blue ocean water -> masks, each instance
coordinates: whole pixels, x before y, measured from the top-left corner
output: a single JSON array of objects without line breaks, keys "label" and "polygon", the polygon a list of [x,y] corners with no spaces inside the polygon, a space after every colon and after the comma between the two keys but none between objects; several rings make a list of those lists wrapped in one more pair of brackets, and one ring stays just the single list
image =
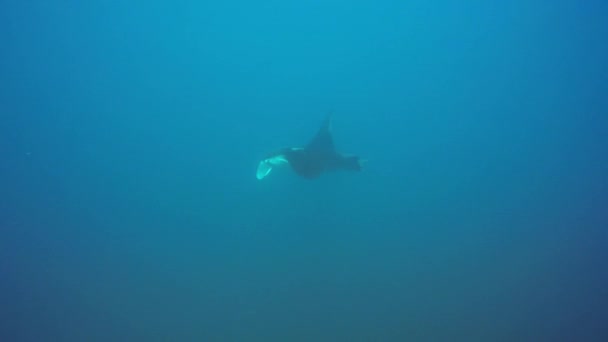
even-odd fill
[{"label": "blue ocean water", "polygon": [[[4,0],[0,6],[0,341],[608,341],[608,209],[608,48],[607,2],[601,1],[291,1],[27,1]],[[329,173],[313,181],[299,178],[288,169],[277,170],[260,182],[254,177],[258,161],[276,148],[306,144],[329,111],[334,111],[334,138],[339,150],[368,160],[362,173]]]}]

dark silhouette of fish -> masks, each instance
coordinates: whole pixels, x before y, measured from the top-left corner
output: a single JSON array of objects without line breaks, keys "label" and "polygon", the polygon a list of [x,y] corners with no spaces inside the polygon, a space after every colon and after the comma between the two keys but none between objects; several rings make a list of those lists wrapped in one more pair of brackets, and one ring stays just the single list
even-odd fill
[{"label": "dark silhouette of fish", "polygon": [[361,171],[362,160],[357,156],[340,154],[335,149],[331,132],[332,116],[330,113],[325,119],[322,125],[312,140],[304,147],[292,147],[282,148],[268,155],[259,163],[256,176],[260,180],[264,178],[271,172],[274,167],[287,164],[290,165],[294,172],[300,176],[309,179],[313,179],[319,177],[323,172],[342,170]]}]

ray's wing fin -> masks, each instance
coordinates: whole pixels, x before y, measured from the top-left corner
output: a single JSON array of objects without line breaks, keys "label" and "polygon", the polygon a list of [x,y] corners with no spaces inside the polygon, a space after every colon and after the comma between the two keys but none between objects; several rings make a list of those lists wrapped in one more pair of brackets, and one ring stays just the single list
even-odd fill
[{"label": "ray's wing fin", "polygon": [[315,136],[309,143],[306,148],[310,150],[325,151],[334,151],[334,146],[333,139],[331,133],[332,124],[332,120],[333,112],[329,112]]}]

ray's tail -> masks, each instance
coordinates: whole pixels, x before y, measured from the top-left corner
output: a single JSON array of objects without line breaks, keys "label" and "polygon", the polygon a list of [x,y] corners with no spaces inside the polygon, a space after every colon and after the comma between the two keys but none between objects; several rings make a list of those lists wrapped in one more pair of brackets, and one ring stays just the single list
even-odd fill
[{"label": "ray's tail", "polygon": [[342,156],[340,164],[341,168],[345,170],[357,171],[361,171],[362,167],[362,165],[365,161],[357,156],[353,156],[352,155],[348,156]]}]

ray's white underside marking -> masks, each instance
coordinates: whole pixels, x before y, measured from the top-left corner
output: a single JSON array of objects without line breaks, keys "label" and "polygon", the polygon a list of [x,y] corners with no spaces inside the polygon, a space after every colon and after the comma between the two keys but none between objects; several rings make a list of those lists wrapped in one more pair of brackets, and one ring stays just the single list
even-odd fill
[{"label": "ray's white underside marking", "polygon": [[284,155],[278,155],[263,160],[259,163],[256,174],[256,179],[260,180],[266,177],[272,171],[273,167],[285,164],[289,163],[288,162]]}]

